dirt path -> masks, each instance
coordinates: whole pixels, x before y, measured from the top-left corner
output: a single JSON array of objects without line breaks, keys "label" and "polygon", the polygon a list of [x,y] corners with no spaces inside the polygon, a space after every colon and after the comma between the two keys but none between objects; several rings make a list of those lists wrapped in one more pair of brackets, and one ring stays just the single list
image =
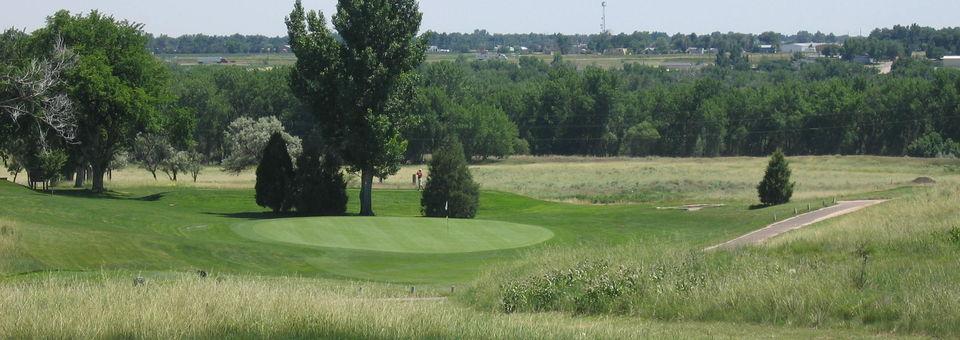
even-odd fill
[{"label": "dirt path", "polygon": [[766,240],[784,233],[810,225],[828,219],[851,213],[867,207],[885,202],[885,200],[863,200],[859,201],[842,201],[835,205],[808,213],[795,216],[789,219],[772,224],[762,229],[757,230],[727,242],[703,249],[706,251],[717,249],[732,249],[746,245],[759,244]]}]

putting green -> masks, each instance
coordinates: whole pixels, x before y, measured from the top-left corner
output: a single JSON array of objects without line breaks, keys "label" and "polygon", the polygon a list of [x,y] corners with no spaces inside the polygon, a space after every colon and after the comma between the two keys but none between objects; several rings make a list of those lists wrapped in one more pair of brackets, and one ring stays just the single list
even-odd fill
[{"label": "putting green", "polygon": [[263,220],[242,223],[233,226],[233,231],[246,238],[266,242],[275,242],[322,247],[408,253],[461,253],[525,247],[543,242],[555,236],[550,230],[541,227],[496,221],[450,219],[448,228],[446,219],[383,217],[313,217]]}]

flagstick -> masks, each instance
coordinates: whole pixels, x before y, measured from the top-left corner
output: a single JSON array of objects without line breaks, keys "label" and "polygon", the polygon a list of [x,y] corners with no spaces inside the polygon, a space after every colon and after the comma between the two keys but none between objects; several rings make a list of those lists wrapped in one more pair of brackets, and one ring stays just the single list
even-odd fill
[{"label": "flagstick", "polygon": [[447,200],[445,203],[446,219],[446,223],[447,229],[448,235],[450,231],[449,226],[449,203]]}]

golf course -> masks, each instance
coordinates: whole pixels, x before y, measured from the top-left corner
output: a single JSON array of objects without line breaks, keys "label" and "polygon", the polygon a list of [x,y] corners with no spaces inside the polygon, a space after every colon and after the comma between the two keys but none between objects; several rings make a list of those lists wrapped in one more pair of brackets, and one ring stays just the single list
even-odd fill
[{"label": "golf course", "polygon": [[42,3],[7,2],[0,16],[0,128],[0,339],[663,339],[960,338],[960,28],[949,25],[960,4],[888,3],[860,15],[839,3],[813,4],[827,13],[795,22],[770,14],[796,11],[795,4],[768,2],[739,6],[698,2],[683,11],[651,11],[652,4],[624,1],[483,2],[397,0],[136,2],[47,0]]},{"label": "golf course", "polygon": [[[953,163],[885,158],[797,158],[793,170],[802,178],[805,171],[825,172],[824,182],[854,173],[867,189],[829,197],[809,197],[799,185],[799,201],[757,210],[750,199],[712,200],[709,187],[689,183],[675,199],[604,204],[568,203],[539,199],[502,191],[482,191],[478,218],[469,220],[419,217],[419,192],[414,189],[381,189],[374,192],[379,216],[307,217],[277,215],[253,204],[251,189],[212,189],[209,183],[145,186],[149,174],[133,168],[116,173],[112,192],[100,195],[62,187],[40,193],[13,183],[0,183],[0,254],[2,315],[31,315],[35,318],[3,319],[0,334],[95,337],[147,332],[154,336],[210,336],[485,337],[515,336],[580,337],[579,327],[587,327],[589,336],[603,337],[724,335],[745,336],[754,331],[793,337],[839,334],[859,336],[878,333],[952,335],[956,312],[910,311],[908,306],[930,305],[955,306],[956,289],[940,284],[957,278],[955,254],[960,250],[949,237],[956,204]],[[833,199],[893,199],[886,203],[779,236],[761,246],[703,252],[699,251],[795,215],[833,204]],[[722,160],[639,159],[589,163],[600,170],[634,166],[724,174],[704,181],[739,181],[727,172],[757,160],[743,158]],[[528,167],[581,167],[585,159],[520,159],[471,167],[480,175],[491,167],[501,174],[540,176]],[[621,293],[583,305],[583,292],[598,279],[616,286],[639,274],[637,284],[661,288],[638,295],[624,286]],[[860,270],[855,250],[866,244],[872,249],[863,286],[850,277]],[[568,270],[579,272],[565,288],[539,285]],[[570,197],[609,196],[608,189],[580,186]],[[667,208],[685,203],[719,203],[699,211]],[[479,320],[476,327],[445,329],[459,318]],[[201,321],[201,326],[178,330],[177,316]],[[919,173],[938,178],[934,186],[911,183]],[[101,311],[84,321],[69,316],[81,309]],[[547,289],[552,299],[535,298],[528,289]],[[68,323],[56,328],[41,327],[53,317]],[[197,303],[218,310],[212,314],[186,306]],[[609,182],[643,181],[637,177],[608,177]],[[328,326],[300,327],[305,317]],[[262,314],[249,315],[237,311],[257,305]],[[143,293],[161,304],[140,305]],[[61,306],[56,314],[46,314],[48,302]],[[77,300],[64,290],[84,292],[85,300]],[[384,326],[382,333],[370,333],[370,322]],[[133,286],[134,277],[144,277],[146,287]],[[917,252],[916,244],[943,244]],[[479,176],[482,187],[494,186],[484,174]],[[247,322],[265,323],[269,328],[249,328]],[[813,192],[828,184],[811,181]],[[215,278],[197,278],[200,270]],[[519,326],[537,321],[536,329]],[[641,328],[624,327],[639,320]],[[542,319],[544,311],[559,316]],[[756,325],[742,329],[741,320]],[[890,232],[859,232],[876,228]],[[900,228],[908,221],[912,232]],[[866,168],[850,164],[875,164]]]}]

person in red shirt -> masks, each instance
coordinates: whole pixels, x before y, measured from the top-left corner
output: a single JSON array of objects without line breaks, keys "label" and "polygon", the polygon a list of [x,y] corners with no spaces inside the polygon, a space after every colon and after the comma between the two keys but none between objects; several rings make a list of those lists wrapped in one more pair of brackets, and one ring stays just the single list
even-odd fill
[{"label": "person in red shirt", "polygon": [[417,178],[417,184],[418,190],[422,190],[423,186],[422,187],[422,182],[423,174],[422,169],[419,169],[416,174]]}]

